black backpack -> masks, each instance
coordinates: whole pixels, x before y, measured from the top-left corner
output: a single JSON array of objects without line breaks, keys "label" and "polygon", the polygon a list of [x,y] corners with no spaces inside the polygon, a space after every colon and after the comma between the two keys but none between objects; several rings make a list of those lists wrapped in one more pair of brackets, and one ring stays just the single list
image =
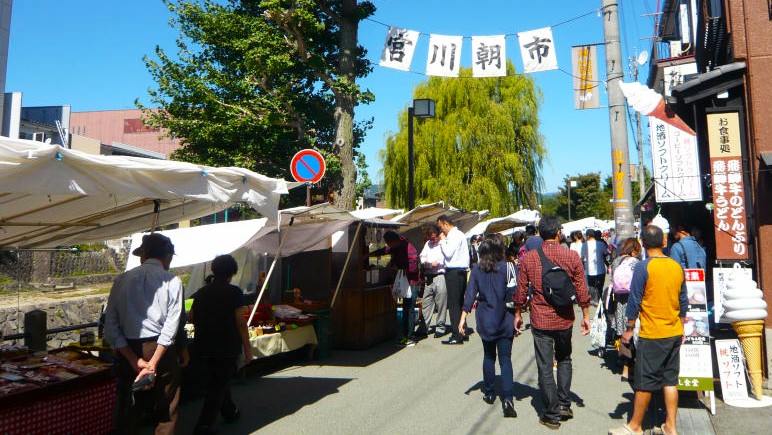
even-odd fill
[{"label": "black backpack", "polygon": [[559,266],[555,264],[546,257],[541,247],[536,248],[541,260],[542,272],[542,290],[545,300],[554,307],[559,308],[569,306],[576,302],[576,289],[570,277],[566,271]]}]

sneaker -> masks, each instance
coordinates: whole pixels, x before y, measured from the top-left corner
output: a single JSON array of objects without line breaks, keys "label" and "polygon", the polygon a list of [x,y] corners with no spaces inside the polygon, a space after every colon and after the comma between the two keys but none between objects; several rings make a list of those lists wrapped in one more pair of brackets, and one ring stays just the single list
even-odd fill
[{"label": "sneaker", "polygon": [[561,406],[559,409],[560,418],[563,422],[564,421],[571,419],[574,415],[572,409],[568,406]]},{"label": "sneaker", "polygon": [[552,430],[557,430],[561,427],[561,423],[557,421],[547,420],[549,419],[539,418],[539,423]]},{"label": "sneaker", "polygon": [[429,331],[427,329],[423,328],[418,328],[414,333],[414,335],[418,336],[425,337],[429,335]]},{"label": "sneaker", "polygon": [[401,337],[397,344],[400,345],[404,345],[406,344],[408,340],[407,337]]},{"label": "sneaker", "polygon": [[415,346],[417,342],[411,339],[406,339],[405,343],[404,341],[404,346],[408,347]]},{"label": "sneaker", "polygon": [[495,403],[496,398],[494,395],[490,395],[486,394],[483,397],[483,401],[487,403],[487,404],[491,404]]},{"label": "sneaker", "polygon": [[434,334],[434,338],[440,338],[448,334],[450,332],[446,331],[442,331],[438,332],[435,332]]}]

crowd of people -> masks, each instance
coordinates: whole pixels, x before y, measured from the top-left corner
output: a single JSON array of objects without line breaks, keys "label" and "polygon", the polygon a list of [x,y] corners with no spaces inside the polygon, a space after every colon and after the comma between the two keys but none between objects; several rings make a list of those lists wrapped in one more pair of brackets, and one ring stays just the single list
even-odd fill
[{"label": "crowd of people", "polygon": [[[607,313],[607,345],[618,345],[623,381],[630,381],[635,392],[634,411],[628,424],[609,430],[610,434],[638,434],[652,391],[664,390],[667,418],[657,431],[668,434],[675,433],[679,355],[687,302],[683,269],[705,266],[705,252],[685,226],[677,227],[669,256],[665,254],[666,234],[654,224],[643,227],[640,237],[609,243],[593,229],[564,236],[559,218],[545,215],[538,223],[513,234],[509,246],[500,233],[472,237],[469,242],[450,217],[443,215],[425,229],[425,243],[419,252],[411,242],[393,230],[382,235],[386,246],[368,255],[390,255],[392,266],[404,272],[410,289],[401,299],[403,311],[399,345],[413,347],[420,338],[432,335],[448,346],[462,346],[474,331],[467,326],[467,316],[475,310],[476,331],[483,343],[483,400],[490,405],[496,402],[494,383],[497,357],[502,381],[500,400],[504,417],[517,417],[513,399],[512,345],[515,337],[525,332],[524,312],[528,312],[543,409],[538,422],[553,430],[573,417],[570,397],[572,374],[572,340],[577,304],[581,313],[580,334],[590,333],[590,306],[603,304]],[[141,265],[116,278],[105,311],[105,338],[115,350],[118,381],[117,432],[136,433],[144,412],[150,410],[157,421],[156,433],[175,433],[180,388],[180,369],[189,362],[183,325],[189,320],[196,326],[195,349],[204,366],[206,395],[194,432],[198,434],[213,433],[218,412],[226,422],[239,418],[240,412],[227,387],[241,357],[246,365],[252,358],[245,316],[244,293],[229,282],[239,269],[231,255],[218,256],[212,263],[212,279],[194,294],[190,314],[184,311],[182,281],[168,270],[175,249],[169,238],[157,233],[144,236],[141,246],[132,253],[140,257]],[[420,302],[421,310],[416,320],[415,308]],[[611,285],[604,288],[609,271]]]},{"label": "crowd of people", "polygon": [[[563,234],[559,218],[544,215],[537,226],[528,225],[523,232],[514,232],[508,246],[500,234],[473,236],[468,244],[449,216],[440,216],[436,225],[427,226],[423,248],[417,255],[411,256],[409,264],[394,262],[395,267],[408,267],[421,273],[412,299],[404,309],[401,345],[413,346],[418,338],[432,334],[436,339],[451,334],[442,344],[461,345],[468,340],[471,330],[466,323],[467,316],[475,309],[477,333],[483,343],[483,368],[482,399],[489,404],[495,403],[495,366],[497,358],[502,382],[500,400],[504,417],[515,417],[511,355],[514,338],[525,331],[523,313],[528,311],[543,409],[538,422],[550,429],[557,429],[574,415],[569,397],[572,377],[572,334],[576,319],[574,303],[581,311],[580,334],[590,333],[590,306],[604,305],[607,325],[606,346],[618,348],[622,382],[630,382],[635,392],[634,411],[629,422],[621,427],[610,429],[609,434],[642,434],[641,422],[653,390],[664,390],[668,418],[654,433],[675,434],[679,356],[686,306],[686,293],[683,269],[705,266],[705,252],[685,226],[679,226],[673,235],[676,241],[665,255],[668,235],[655,225],[645,226],[639,236],[618,241],[594,229]],[[557,306],[551,294],[559,284],[544,274],[548,268],[560,270],[573,293],[572,304]],[[399,239],[399,244],[389,248],[419,252],[408,240],[393,232],[390,238]],[[422,307],[414,330],[410,318],[417,300]],[[634,341],[633,330],[639,331]]]}]

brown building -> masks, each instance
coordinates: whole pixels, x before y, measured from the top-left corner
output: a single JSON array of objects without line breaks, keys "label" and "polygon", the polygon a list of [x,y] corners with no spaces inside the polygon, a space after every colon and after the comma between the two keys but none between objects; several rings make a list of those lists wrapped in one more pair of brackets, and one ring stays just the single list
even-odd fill
[{"label": "brown building", "polygon": [[[769,0],[667,0],[663,3],[656,41],[653,48],[649,85],[664,95],[669,105],[696,132],[703,201],[662,204],[672,223],[685,222],[702,229],[708,257],[708,269],[717,266],[728,267],[737,262],[750,267],[768,303],[767,312],[772,313],[772,190],[772,110],[767,106],[772,99],[772,5]],[[733,174],[720,174],[730,154],[737,169]],[[765,325],[772,328],[772,315],[768,315]]]},{"label": "brown building", "polygon": [[129,109],[125,110],[118,110],[83,112],[72,112],[70,116],[70,125],[69,132],[74,135],[83,136],[99,140],[103,145],[124,148],[131,147],[162,154],[167,157],[179,147],[179,141],[168,137],[164,136],[160,130],[146,127],[142,122],[142,112],[138,109]]}]

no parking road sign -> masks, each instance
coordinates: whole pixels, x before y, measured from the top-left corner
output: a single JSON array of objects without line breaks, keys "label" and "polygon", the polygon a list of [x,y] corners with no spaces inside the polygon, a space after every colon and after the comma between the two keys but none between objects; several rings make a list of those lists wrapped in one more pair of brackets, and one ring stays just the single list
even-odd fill
[{"label": "no parking road sign", "polygon": [[292,159],[290,167],[293,178],[299,182],[316,183],[321,180],[325,172],[326,166],[324,158],[318,151],[311,149],[304,149],[295,154]]}]

